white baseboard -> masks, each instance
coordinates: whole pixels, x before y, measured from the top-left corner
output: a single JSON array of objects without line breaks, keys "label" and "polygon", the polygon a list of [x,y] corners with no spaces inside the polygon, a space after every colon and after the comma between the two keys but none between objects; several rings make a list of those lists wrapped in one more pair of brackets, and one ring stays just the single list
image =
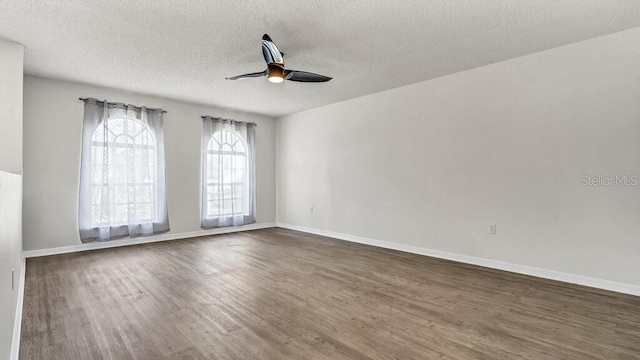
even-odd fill
[{"label": "white baseboard", "polygon": [[37,257],[76,252],[117,247],[141,244],[165,241],[229,233],[275,227],[277,225],[273,222],[268,223],[261,223],[232,227],[227,227],[183,233],[170,233],[147,237],[121,239],[105,242],[96,242],[62,247],[25,251],[23,253],[23,257],[28,258]]},{"label": "white baseboard", "polygon": [[640,286],[578,275],[504,262],[488,259],[446,252],[397,243],[367,238],[358,236],[311,228],[277,222],[277,227],[289,229],[332,238],[358,243],[379,247],[438,258],[495,269],[574,284],[633,295],[640,296]]},{"label": "white baseboard", "polygon": [[18,291],[16,311],[14,322],[14,326],[12,342],[10,360],[18,360],[19,356],[20,341],[21,333],[21,326],[23,306],[24,294],[25,281],[26,263],[26,259],[23,255],[21,265],[21,269],[18,287]]}]

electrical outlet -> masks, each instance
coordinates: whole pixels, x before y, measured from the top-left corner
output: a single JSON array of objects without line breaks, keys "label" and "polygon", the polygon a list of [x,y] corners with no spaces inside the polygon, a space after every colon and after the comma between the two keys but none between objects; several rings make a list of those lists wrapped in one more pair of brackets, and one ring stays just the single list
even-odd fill
[{"label": "electrical outlet", "polygon": [[12,290],[14,290],[15,286],[15,270],[16,269],[12,268],[12,280],[11,282],[12,286]]},{"label": "electrical outlet", "polygon": [[495,224],[494,224],[490,225],[489,235],[490,234],[497,234],[497,225]]},{"label": "electrical outlet", "polygon": [[312,213],[314,212],[314,207],[312,206],[311,205],[309,210],[311,214]]}]

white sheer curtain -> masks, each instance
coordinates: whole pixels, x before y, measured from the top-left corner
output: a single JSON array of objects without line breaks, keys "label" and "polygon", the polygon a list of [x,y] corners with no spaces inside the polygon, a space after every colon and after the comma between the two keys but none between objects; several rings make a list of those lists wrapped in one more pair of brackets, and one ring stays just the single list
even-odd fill
[{"label": "white sheer curtain", "polygon": [[201,227],[205,229],[228,226],[237,226],[256,222],[256,187],[255,164],[255,124],[207,116],[203,118],[202,159],[202,196]]},{"label": "white sheer curtain", "polygon": [[169,227],[166,198],[162,110],[136,107],[119,103],[115,104],[89,98],[85,103],[78,220],[81,242],[104,241],[124,237],[148,236],[169,231]]}]

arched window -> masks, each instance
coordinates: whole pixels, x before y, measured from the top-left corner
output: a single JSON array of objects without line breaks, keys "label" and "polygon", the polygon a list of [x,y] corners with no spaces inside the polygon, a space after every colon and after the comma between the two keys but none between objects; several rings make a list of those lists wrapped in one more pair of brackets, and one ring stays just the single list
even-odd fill
[{"label": "arched window", "polygon": [[92,137],[91,150],[92,221],[95,226],[136,223],[149,223],[153,222],[156,206],[155,196],[156,192],[156,144],[149,127],[141,121],[130,117],[123,116],[110,118],[97,127]]},{"label": "arched window", "polygon": [[205,229],[219,227],[244,225],[256,222],[256,195],[255,158],[255,124],[205,116],[203,123],[202,151],[202,198],[201,227]]},{"label": "arched window", "polygon": [[236,131],[217,131],[209,140],[206,153],[207,189],[207,196],[206,217],[211,218],[225,216],[249,215],[248,181],[248,161],[245,144]]}]

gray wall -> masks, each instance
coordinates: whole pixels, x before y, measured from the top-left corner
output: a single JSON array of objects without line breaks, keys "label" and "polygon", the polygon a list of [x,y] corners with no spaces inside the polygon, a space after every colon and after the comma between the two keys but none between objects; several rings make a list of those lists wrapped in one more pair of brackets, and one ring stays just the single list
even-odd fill
[{"label": "gray wall", "polygon": [[[18,283],[21,276],[22,248],[21,225],[22,188],[22,138],[23,45],[0,40],[0,359],[8,359],[10,355],[15,321],[18,290]],[[15,286],[12,290],[12,269],[15,269]]]},{"label": "gray wall", "polygon": [[[582,175],[640,175],[640,32],[639,28],[351,100],[287,116],[277,119],[277,218],[278,222],[573,274],[631,284],[640,286],[640,186],[582,186]],[[498,225],[498,234],[489,235],[490,224]]]},{"label": "gray wall", "polygon": [[87,85],[26,76],[25,80],[24,145],[24,250],[45,249],[80,244],[77,225],[77,213],[83,104],[78,97],[92,97],[165,109],[165,149],[169,218],[172,234],[177,234],[200,231],[200,160],[202,124],[200,117],[206,114],[233,118],[242,121],[253,121],[258,124],[256,129],[257,155],[257,223],[275,222],[275,120],[269,117],[232,111]]}]

